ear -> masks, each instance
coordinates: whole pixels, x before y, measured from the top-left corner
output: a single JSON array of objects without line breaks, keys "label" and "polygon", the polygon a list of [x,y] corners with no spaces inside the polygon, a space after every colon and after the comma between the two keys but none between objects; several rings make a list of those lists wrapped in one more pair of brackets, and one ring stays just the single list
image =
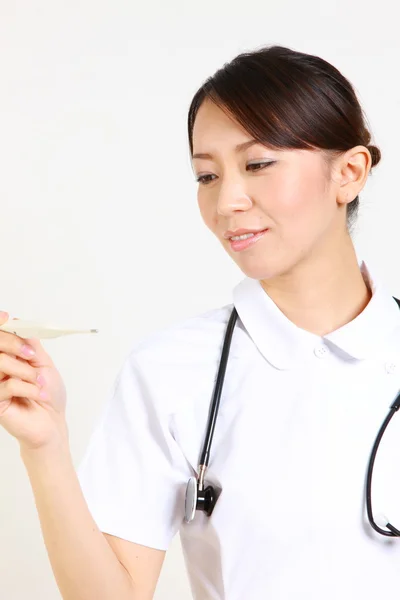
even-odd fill
[{"label": "ear", "polygon": [[372,160],[370,152],[365,146],[360,145],[352,148],[342,155],[337,164],[337,168],[336,179],[339,183],[337,198],[337,202],[341,204],[348,204],[354,200],[363,188],[371,168]]}]

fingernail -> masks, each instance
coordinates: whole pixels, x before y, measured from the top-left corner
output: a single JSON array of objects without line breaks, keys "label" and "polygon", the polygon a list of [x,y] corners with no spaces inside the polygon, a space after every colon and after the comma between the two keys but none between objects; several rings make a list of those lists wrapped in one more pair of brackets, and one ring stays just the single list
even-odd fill
[{"label": "fingernail", "polygon": [[40,386],[43,386],[45,384],[45,380],[43,376],[40,373],[37,377],[37,381]]},{"label": "fingernail", "polygon": [[34,350],[29,346],[28,345],[24,345],[21,350],[21,352],[25,357],[33,356],[36,354]]}]

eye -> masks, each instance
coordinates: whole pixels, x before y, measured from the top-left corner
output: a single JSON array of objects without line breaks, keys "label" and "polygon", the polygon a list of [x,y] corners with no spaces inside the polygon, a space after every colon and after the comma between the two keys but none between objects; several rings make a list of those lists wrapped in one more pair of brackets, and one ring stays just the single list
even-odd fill
[{"label": "eye", "polygon": [[275,163],[277,161],[270,161],[266,162],[249,163],[247,166],[248,167],[255,167],[259,166],[262,168],[258,169],[250,169],[253,171],[257,171],[261,170],[266,167]]},{"label": "eye", "polygon": [[[277,161],[269,161],[265,162],[249,163],[246,168],[250,168],[251,173],[252,172],[257,172],[275,163]],[[214,177],[213,175],[209,174],[207,175],[199,176],[195,181],[203,185],[207,185],[211,180],[206,178]],[[253,169],[252,167],[261,167],[259,168]]]},{"label": "eye", "polygon": [[204,185],[208,184],[211,181],[209,180],[204,180],[208,177],[212,177],[212,175],[202,175],[204,176],[199,176],[196,180],[197,183],[200,183]]}]

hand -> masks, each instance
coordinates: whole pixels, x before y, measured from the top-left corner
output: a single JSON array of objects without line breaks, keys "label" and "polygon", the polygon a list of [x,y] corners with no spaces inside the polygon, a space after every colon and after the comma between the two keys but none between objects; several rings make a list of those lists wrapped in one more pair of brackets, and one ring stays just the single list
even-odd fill
[{"label": "hand", "polygon": [[[68,430],[65,417],[66,403],[66,389],[64,383],[51,358],[45,351],[38,339],[34,338],[25,339],[11,333],[0,331],[0,424],[13,436],[20,442],[21,449],[31,450],[41,448],[64,441],[68,443]],[[29,346],[37,353],[32,357],[26,356],[20,352],[24,344]],[[9,320],[8,313],[0,313],[0,326]],[[42,387],[36,380],[39,374],[45,379]],[[47,394],[45,398],[40,397],[41,390]]]}]

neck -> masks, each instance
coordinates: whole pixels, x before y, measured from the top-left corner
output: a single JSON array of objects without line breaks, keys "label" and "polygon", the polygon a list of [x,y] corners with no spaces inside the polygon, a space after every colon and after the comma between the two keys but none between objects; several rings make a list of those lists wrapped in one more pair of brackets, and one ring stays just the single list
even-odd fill
[{"label": "neck", "polygon": [[372,296],[372,292],[364,279],[359,266],[353,244],[349,237],[350,243],[346,244],[342,252],[334,254],[334,258],[321,256],[316,260],[306,262],[299,264],[291,271],[274,278],[260,281],[263,288],[287,318],[300,328],[320,336],[324,336],[351,321],[364,310]]}]

